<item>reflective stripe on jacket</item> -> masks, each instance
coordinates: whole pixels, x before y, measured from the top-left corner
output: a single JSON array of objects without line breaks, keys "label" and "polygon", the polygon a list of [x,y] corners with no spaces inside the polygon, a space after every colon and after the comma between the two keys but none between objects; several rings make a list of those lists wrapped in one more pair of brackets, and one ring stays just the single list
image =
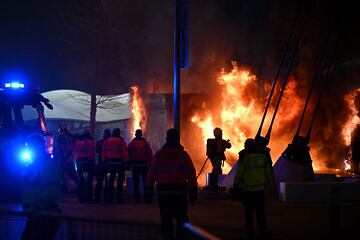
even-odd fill
[{"label": "reflective stripe on jacket", "polygon": [[76,157],[78,159],[83,158],[87,158],[90,160],[88,161],[94,162],[95,160],[95,144],[93,140],[91,139],[86,139],[82,140],[76,140],[74,148]]},{"label": "reflective stripe on jacket", "polygon": [[116,137],[111,137],[105,141],[103,145],[102,156],[102,160],[105,161],[108,159],[120,159],[124,161],[122,162],[128,162],[128,160],[129,160],[127,147],[125,142],[122,138]]},{"label": "reflective stripe on jacket", "polygon": [[234,181],[234,184],[240,185],[244,191],[259,191],[265,189],[265,182],[267,178],[271,173],[271,167],[265,155],[260,153],[245,153],[244,159],[240,159],[236,169],[236,173]]},{"label": "reflective stripe on jacket", "polygon": [[194,166],[190,157],[186,151],[184,151],[181,145],[177,146],[166,146],[166,143],[155,155],[150,167],[147,178],[146,185],[150,186],[154,186],[155,180],[159,184],[184,184],[191,188],[196,188],[197,186],[196,175]]},{"label": "reflective stripe on jacket", "polygon": [[148,164],[152,161],[153,155],[152,150],[149,144],[145,139],[141,138],[134,138],[130,143],[128,146],[129,160],[131,162],[134,164],[144,166],[148,166]]}]

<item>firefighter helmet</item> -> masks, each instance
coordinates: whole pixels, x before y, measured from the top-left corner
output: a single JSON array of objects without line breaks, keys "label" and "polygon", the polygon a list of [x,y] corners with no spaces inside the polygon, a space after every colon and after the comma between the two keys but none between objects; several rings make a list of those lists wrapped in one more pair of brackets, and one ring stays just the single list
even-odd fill
[{"label": "firefighter helmet", "polygon": [[135,132],[135,136],[140,138],[144,135],[143,134],[141,129],[137,129]]},{"label": "firefighter helmet", "polygon": [[176,129],[172,128],[173,129],[169,129],[167,132],[166,139],[168,142],[178,142],[180,140],[179,133]]},{"label": "firefighter helmet", "polygon": [[115,128],[114,130],[113,128],[112,136],[115,137],[120,137],[121,136],[121,132],[120,128]]},{"label": "firefighter helmet", "polygon": [[213,131],[214,136],[221,136],[222,134],[222,130],[220,128],[216,127]]},{"label": "firefighter helmet", "polygon": [[256,144],[254,139],[250,138],[246,139],[246,140],[244,144],[244,147],[245,149],[250,148],[255,146],[255,144]]}]

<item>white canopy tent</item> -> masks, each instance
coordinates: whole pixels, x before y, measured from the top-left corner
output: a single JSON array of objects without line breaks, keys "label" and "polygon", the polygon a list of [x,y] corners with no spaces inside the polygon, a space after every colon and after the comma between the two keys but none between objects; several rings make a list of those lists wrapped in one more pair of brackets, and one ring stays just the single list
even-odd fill
[{"label": "white canopy tent", "polygon": [[[90,95],[84,92],[73,90],[56,90],[42,93],[42,95],[50,101],[54,108],[53,111],[45,107],[45,117],[49,120],[54,119],[61,120],[61,119],[81,121],[89,121],[90,117]],[[96,121],[99,122],[109,122],[123,120],[131,118],[130,101],[130,93],[125,93],[127,94],[104,96],[96,95],[97,104]],[[28,106],[24,108],[23,113],[24,120],[32,120],[37,118],[36,112]]]}]

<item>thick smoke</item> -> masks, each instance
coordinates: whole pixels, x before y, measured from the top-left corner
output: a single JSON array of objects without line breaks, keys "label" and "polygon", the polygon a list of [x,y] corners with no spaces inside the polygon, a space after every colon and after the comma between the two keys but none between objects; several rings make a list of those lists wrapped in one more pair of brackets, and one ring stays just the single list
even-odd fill
[{"label": "thick smoke", "polygon": [[[259,5],[255,2],[228,2],[223,5],[217,3],[209,4],[202,9],[202,14],[194,16],[191,29],[199,29],[193,32],[196,37],[190,33],[190,52],[190,60],[192,64],[189,70],[183,72],[183,92],[208,93],[211,97],[206,100],[208,108],[217,113],[219,105],[211,108],[211,100],[221,98],[219,86],[216,82],[216,77],[222,67],[229,71],[231,60],[237,60],[238,64],[250,68],[264,84],[269,84],[273,79],[276,69],[290,26],[296,15],[296,6],[282,2]],[[304,36],[301,46],[301,51],[292,75],[297,81],[296,93],[304,103],[311,80],[315,70],[316,62],[326,41],[326,36],[335,23],[347,24],[341,33],[339,43],[335,53],[334,66],[330,74],[329,79],[322,97],[318,113],[313,128],[310,146],[316,154],[312,154],[313,160],[323,162],[323,167],[334,168],[342,168],[343,159],[348,150],[340,133],[349,116],[350,112],[344,97],[349,91],[360,86],[358,68],[341,63],[359,56],[358,47],[350,36],[351,30],[357,24],[348,15],[345,19],[341,7],[335,15],[333,6],[324,5],[319,2],[312,6],[310,13],[306,16],[307,20]],[[317,82],[306,116],[301,133],[302,136],[306,134],[318,95],[320,87]],[[276,119],[283,127],[282,135],[293,134],[300,116],[289,122]],[[286,145],[277,147],[285,149]],[[276,136],[271,141],[277,141]],[[259,94],[256,90],[252,94]],[[218,15],[207,14],[212,12]],[[197,132],[196,137],[202,134]],[[199,108],[202,103],[197,103]],[[223,11],[218,10],[224,7]],[[355,50],[356,54],[350,50]]]},{"label": "thick smoke", "polygon": [[[70,88],[90,92],[94,90],[100,94],[111,94],[128,92],[130,87],[135,84],[151,93],[171,93],[173,74],[173,1],[166,0],[148,1],[138,0],[126,1],[104,0],[75,0],[71,2],[39,0],[32,3],[17,4],[12,1],[2,1],[1,15],[4,21],[0,21],[3,33],[0,43],[2,53],[0,59],[0,69],[2,76],[10,69],[20,69],[28,74],[28,80],[39,84],[43,90]],[[350,114],[343,97],[350,91],[359,87],[359,76],[360,42],[357,16],[352,9],[359,9],[348,3],[333,5],[324,0],[313,1],[308,5],[303,3],[308,1],[232,0],[223,1],[213,0],[189,1],[190,68],[182,70],[182,92],[187,93],[200,93],[207,97],[190,101],[192,108],[187,108],[184,101],[184,118],[190,118],[194,109],[201,108],[204,100],[209,108],[216,110],[221,93],[215,78],[222,68],[231,69],[231,61],[236,60],[239,65],[249,68],[258,78],[259,84],[268,85],[272,82],[292,23],[299,5],[306,9],[307,19],[306,29],[299,59],[292,75],[297,81],[297,95],[304,99],[309,85],[319,51],[324,44],[326,35],[333,22],[341,23],[342,32],[336,55],[334,67],[324,93],[313,130],[311,146],[330,158],[324,160],[329,167],[337,165],[347,149],[340,134],[342,126]],[[284,131],[289,131],[297,126],[295,121],[292,125],[284,125]],[[266,96],[266,92],[256,92],[260,97]],[[313,109],[314,101],[310,103],[309,113]],[[185,121],[183,125],[191,126]]]}]

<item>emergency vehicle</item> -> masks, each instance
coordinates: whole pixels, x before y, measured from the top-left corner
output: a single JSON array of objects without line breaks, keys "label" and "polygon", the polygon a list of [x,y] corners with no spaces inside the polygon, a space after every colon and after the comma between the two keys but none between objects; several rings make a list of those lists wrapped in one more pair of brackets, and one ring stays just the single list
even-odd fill
[{"label": "emergency vehicle", "polygon": [[[52,110],[53,108],[48,99],[44,98],[40,93],[38,89],[29,87],[23,83],[15,81],[9,82],[1,83],[0,88],[0,202],[16,202],[21,200],[21,174],[33,161],[31,149],[27,145],[27,139],[34,134],[41,134],[44,138],[46,142],[45,150],[51,157],[53,152],[53,137],[48,133],[45,120],[44,111],[44,106]],[[23,116],[23,111],[25,108],[33,112],[37,118],[37,121],[32,123],[25,123]]]}]

